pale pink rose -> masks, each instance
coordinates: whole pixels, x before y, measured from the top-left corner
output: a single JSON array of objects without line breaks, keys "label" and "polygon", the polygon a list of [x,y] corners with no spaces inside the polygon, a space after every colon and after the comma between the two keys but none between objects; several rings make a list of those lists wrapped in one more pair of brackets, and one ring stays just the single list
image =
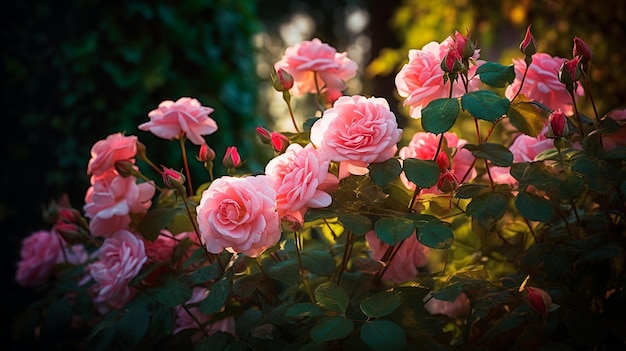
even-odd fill
[{"label": "pale pink rose", "polygon": [[89,230],[92,236],[97,237],[110,237],[111,235],[119,230],[125,229],[128,230],[131,222],[131,218],[129,214],[123,215],[114,215],[108,218],[105,218],[97,215],[89,220]]},{"label": "pale pink rose", "polygon": [[209,187],[203,193],[199,204],[196,209],[199,228],[203,241],[209,251],[216,254],[220,253],[225,249],[233,253],[242,253],[250,257],[256,257],[279,241],[281,234],[279,220],[276,208],[276,194],[272,179],[264,175],[259,176],[237,177],[224,176],[213,181]]},{"label": "pale pink rose", "polygon": [[[115,176],[110,181],[101,179],[92,185],[86,193],[84,209],[86,217],[98,221],[99,219],[112,220],[107,222],[99,227],[93,226],[100,229],[111,228],[115,228],[117,225],[126,223],[126,216],[132,213],[145,213],[151,205],[151,200],[155,193],[155,189],[153,185],[149,183],[143,183],[137,184],[135,177],[131,176],[127,177]],[[91,234],[98,236],[108,236],[98,229],[99,235]],[[109,235],[114,232],[108,232]]]},{"label": "pale pink rose", "polygon": [[336,176],[329,172],[330,159],[327,155],[309,144],[304,147],[298,144],[291,144],[284,153],[274,158],[266,165],[265,174],[274,180],[276,194],[276,204],[280,218],[297,213],[302,217],[308,208],[320,208],[329,206],[333,200],[328,193],[339,184]]},{"label": "pale pink rose", "polygon": [[603,148],[606,150],[610,150],[620,146],[622,147],[626,146],[626,108],[621,108],[619,109],[615,109],[611,111],[607,114],[610,118],[620,123],[620,127],[618,131],[608,134],[603,134],[602,137]]},{"label": "pale pink rose", "polygon": [[47,282],[52,272],[53,266],[62,259],[62,252],[61,239],[56,233],[49,231],[41,230],[32,233],[22,241],[20,253],[20,259],[17,264],[16,281],[21,285],[25,287],[33,287],[41,285]]},{"label": "pale pink rose", "polygon": [[[571,97],[567,91],[565,85],[559,81],[558,76],[560,67],[566,60],[565,58],[553,57],[545,53],[537,53],[532,56],[533,60],[528,70],[521,93],[531,100],[536,101],[544,105],[551,110],[560,110],[564,113],[569,116],[574,113]],[[513,99],[519,89],[526,66],[524,59],[513,59],[515,73],[516,77],[513,83],[506,88],[505,95],[508,99]],[[575,95],[584,95],[583,87],[579,85],[575,92]]]},{"label": "pale pink rose", "polygon": [[190,97],[181,97],[175,102],[171,100],[167,100],[160,103],[157,109],[150,111],[148,116],[151,120],[138,126],[139,130],[148,131],[161,138],[170,140],[179,138],[184,135],[194,144],[201,145],[205,143],[203,135],[208,135],[214,133],[218,128],[216,122],[208,116],[215,110],[209,107],[202,106],[198,100]]},{"label": "pale pink rose", "polygon": [[[401,243],[397,253],[389,264],[382,278],[386,280],[390,280],[397,285],[416,278],[419,271],[418,268],[426,265],[429,252],[429,248],[422,244],[418,240],[414,231],[410,236]],[[389,247],[379,239],[374,231],[369,231],[365,237],[367,242],[371,250],[371,257],[377,260],[381,260]]]},{"label": "pale pink rose", "polygon": [[107,305],[112,308],[120,308],[130,301],[136,292],[128,284],[137,276],[147,259],[143,241],[134,234],[125,230],[120,230],[110,237],[105,239],[102,245],[97,252],[97,258],[95,262],[89,265],[89,273],[97,283],[97,295],[94,300],[95,303],[102,303]]},{"label": "pale pink rose", "polygon": [[145,251],[148,258],[154,261],[166,261],[171,258],[174,248],[178,244],[179,240],[167,229],[162,229],[157,237],[154,241],[144,240]]},{"label": "pale pink rose", "polygon": [[[202,329],[205,331],[200,330],[192,336],[192,342],[196,342],[202,338],[205,334],[209,336],[219,331],[235,335],[235,317],[229,316],[217,321],[212,321],[212,315],[203,314],[198,307],[187,306],[187,310],[180,305],[175,308],[176,317],[175,324],[172,334],[176,334],[184,330],[191,329]],[[191,305],[200,302],[207,298],[210,291],[208,289],[200,287],[194,287],[192,291],[192,297],[184,305]]]},{"label": "pale pink rose", "polygon": [[123,160],[129,160],[134,163],[134,158],[137,152],[137,136],[126,136],[121,133],[110,134],[106,139],[96,142],[91,149],[91,157],[88,163],[87,172],[96,177],[100,176],[115,169],[115,162]]},{"label": "pale pink rose", "polygon": [[[325,110],[322,117],[314,123],[311,130],[310,137],[312,144],[330,156],[331,161],[341,162],[346,161],[349,166],[365,168],[369,163],[382,162],[394,156],[397,150],[397,144],[402,135],[402,130],[398,128],[396,117],[389,107],[388,103],[384,98],[366,97],[358,96],[342,96],[335,103],[332,108]],[[358,171],[350,172],[354,174]]]},{"label": "pale pink rose", "polygon": [[[420,50],[410,49],[408,56],[409,60],[395,77],[395,82],[399,95],[405,99],[402,105],[410,107],[409,113],[412,118],[421,118],[423,109],[433,100],[450,97],[450,84],[454,84],[452,93],[452,97],[459,97],[466,93],[465,89],[461,81],[444,83],[444,72],[441,67],[441,62],[445,57],[451,47],[456,47],[453,38],[449,36],[442,43],[432,42],[428,43]],[[480,89],[480,80],[475,74],[477,67],[483,62],[478,60],[480,50],[476,50],[472,58],[477,64],[470,64],[469,75],[468,93]]]},{"label": "pale pink rose", "polygon": [[[332,47],[329,44],[321,42],[317,37],[309,41],[304,41],[286,49],[282,59],[275,64],[276,71],[283,69],[293,76],[295,83],[291,90],[292,95],[297,96],[309,93],[318,93],[317,89],[321,89],[325,88],[340,91],[346,88],[345,82],[356,75],[358,67],[356,63],[347,57],[345,52],[339,53]],[[315,75],[317,75],[317,88],[316,86]]]},{"label": "pale pink rose", "polygon": [[427,311],[431,314],[442,314],[447,316],[452,319],[458,318],[462,316],[468,312],[470,307],[469,302],[467,295],[463,292],[461,292],[454,302],[440,300],[433,298],[430,292],[424,298],[424,306]]},{"label": "pale pink rose", "polygon": [[[444,135],[447,145],[447,149],[442,146],[436,161],[440,168],[443,174],[452,175],[457,183],[460,182],[465,174],[472,166],[474,158],[470,151],[462,147],[468,142],[459,138],[454,132],[446,132]],[[412,158],[423,160],[433,160],[439,142],[440,136],[427,132],[416,132],[407,146],[400,149],[399,156],[401,160]],[[411,190],[415,189],[415,184],[411,183],[402,172],[401,179],[406,188]],[[464,181],[468,181],[476,176],[476,170],[472,169]],[[427,192],[436,193],[438,191],[435,185],[430,189],[423,189]],[[448,153],[452,154],[452,163],[449,158]],[[444,172],[449,168],[450,172]]]}]

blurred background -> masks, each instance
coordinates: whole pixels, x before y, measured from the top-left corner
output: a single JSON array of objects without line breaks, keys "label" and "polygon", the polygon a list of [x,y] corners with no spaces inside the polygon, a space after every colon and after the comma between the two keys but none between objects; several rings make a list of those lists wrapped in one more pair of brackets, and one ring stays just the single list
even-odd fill
[{"label": "blurred background", "polygon": [[[50,229],[40,215],[47,204],[67,192],[73,206],[81,210],[89,183],[86,171],[90,148],[95,142],[117,132],[135,135],[148,147],[148,156],[156,163],[179,169],[183,168],[178,144],[157,138],[136,128],[148,119],[147,114],[162,101],[189,95],[216,110],[212,115],[220,129],[205,139],[217,154],[216,175],[225,173],[220,161],[227,146],[237,145],[249,172],[260,172],[271,155],[257,141],[254,128],[259,125],[276,130],[291,130],[290,120],[281,95],[270,88],[269,71],[288,46],[316,37],[342,51],[359,64],[359,76],[349,82],[345,93],[388,98],[401,126],[414,127],[395,90],[394,76],[406,61],[409,49],[419,49],[429,41],[441,41],[456,30],[465,34],[469,29],[481,50],[481,58],[508,64],[513,57],[522,57],[517,48],[529,24],[542,52],[571,59],[572,38],[579,35],[594,50],[593,92],[601,114],[626,103],[625,65],[626,9],[625,1],[543,0],[451,0],[429,1],[407,0],[320,0],[316,1],[272,0],[202,0],[164,1],[28,0],[6,4],[2,12],[2,105],[4,109],[3,164],[0,215],[3,255],[3,320],[9,322],[14,314],[25,306],[34,293],[16,286],[14,278],[21,240],[35,230]],[[297,118],[302,121],[313,114],[310,98],[304,97],[293,99]],[[199,163],[193,163],[198,148],[192,145],[187,149],[192,163],[192,177],[196,184],[208,180]],[[583,102],[582,111],[590,114],[590,107]]]}]

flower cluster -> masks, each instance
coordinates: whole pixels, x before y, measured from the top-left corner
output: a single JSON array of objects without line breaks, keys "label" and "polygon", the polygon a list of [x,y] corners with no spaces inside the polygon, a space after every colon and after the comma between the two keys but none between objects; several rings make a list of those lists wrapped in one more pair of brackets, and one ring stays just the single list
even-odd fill
[{"label": "flower cluster", "polygon": [[[529,26],[519,48],[523,57],[508,65],[480,60],[475,41],[460,32],[408,52],[408,59],[395,78],[397,91],[419,131],[405,136],[386,98],[343,95],[347,81],[357,74],[357,63],[318,38],[289,47],[272,72],[273,86],[289,106],[295,132],[278,132],[259,126],[256,130],[260,142],[275,152],[262,171],[250,175],[239,172],[245,160],[234,145],[220,158],[228,174],[214,175],[212,166],[217,156],[203,138],[219,129],[210,115],[214,110],[189,97],[161,102],[137,128],[181,145],[183,165],[156,167],[138,136],[116,133],[94,143],[86,170],[91,182],[81,211],[62,199],[45,210],[53,229],[37,231],[24,239],[15,279],[25,287],[47,287],[43,300],[28,311],[44,319],[31,332],[57,321],[83,338],[78,344],[104,348],[152,348],[162,344],[186,348],[273,349],[277,347],[335,349],[362,344],[373,350],[401,350],[413,345],[518,348],[573,339],[572,320],[589,313],[601,318],[603,313],[588,306],[623,302],[626,163],[624,140],[626,109],[620,108],[589,117],[578,110],[577,101],[587,94],[596,108],[589,89],[592,51],[582,39],[575,37],[572,60],[537,52],[537,43]],[[291,98],[307,94],[318,95],[317,116],[298,124],[292,112]],[[198,150],[196,158],[207,172],[198,185],[192,182],[185,144],[189,140]],[[149,179],[142,170],[150,166],[162,179]],[[598,346],[620,338],[611,332]],[[601,279],[592,275],[595,269],[606,269]],[[62,307],[66,320],[54,315]],[[569,312],[556,315],[564,303]],[[67,301],[60,308],[53,300]]]}]

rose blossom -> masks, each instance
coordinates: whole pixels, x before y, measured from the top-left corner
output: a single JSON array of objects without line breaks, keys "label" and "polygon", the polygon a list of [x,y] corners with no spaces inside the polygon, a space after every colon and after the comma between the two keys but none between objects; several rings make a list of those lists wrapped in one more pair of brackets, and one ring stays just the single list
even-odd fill
[{"label": "rose blossom", "polygon": [[19,284],[25,287],[32,287],[44,284],[48,279],[52,271],[53,265],[62,259],[62,248],[60,243],[60,239],[55,233],[50,231],[41,230],[32,233],[29,236],[22,240],[22,244],[20,252],[20,260],[17,265],[16,280]]},{"label": "rose blossom", "polygon": [[[409,62],[405,64],[395,78],[396,87],[400,96],[404,98],[403,106],[410,106],[410,116],[414,118],[421,118],[422,109],[426,107],[431,101],[442,98],[448,98],[450,93],[449,84],[453,84],[452,80],[444,83],[444,72],[441,67],[441,62],[448,53],[451,47],[455,49],[457,45],[452,37],[448,37],[442,43],[432,42],[427,44],[420,50],[409,50]],[[468,74],[469,80],[468,91],[472,92],[478,90],[481,84],[475,73],[478,65],[470,65]],[[459,82],[453,85],[452,97],[462,96],[465,92],[463,85]],[[478,61],[480,50],[476,50],[472,59],[479,64],[483,62]]]},{"label": "rose blossom", "polygon": [[[442,173],[450,174],[455,178],[456,182],[460,182],[465,174],[470,168],[474,159],[470,151],[462,147],[468,142],[459,138],[454,132],[446,132],[444,135],[446,140],[447,148],[442,147],[439,153],[436,161],[439,166]],[[413,158],[423,160],[433,160],[439,142],[440,136],[427,132],[417,132],[413,136],[408,145],[400,149],[399,155],[402,160]],[[415,189],[415,184],[411,183],[406,177],[403,172],[400,177],[404,185],[410,190]],[[470,181],[476,174],[475,169],[472,169],[465,181]],[[453,155],[452,163],[448,156],[447,151],[451,151]],[[436,192],[436,188],[430,190],[427,192]],[[449,168],[451,172],[444,172]]]},{"label": "rose blossom", "polygon": [[429,292],[424,298],[424,306],[427,311],[431,314],[442,314],[447,316],[450,318],[455,319],[463,315],[469,311],[469,300],[466,294],[462,292],[458,295],[454,302],[447,301],[443,300],[439,300],[431,296],[433,295]]},{"label": "rose blossom", "polygon": [[119,308],[132,299],[135,293],[128,285],[131,281],[140,271],[147,258],[144,247],[143,241],[132,233],[126,230],[120,230],[105,240],[97,253],[97,260],[93,263],[89,265],[89,272],[97,284],[97,295],[94,300],[95,303],[106,303],[112,308]]},{"label": "rose blossom", "polygon": [[215,110],[209,107],[202,106],[198,100],[190,97],[181,97],[175,102],[171,100],[167,100],[160,103],[157,109],[150,111],[148,116],[151,120],[138,126],[139,130],[148,131],[161,138],[170,140],[179,138],[184,135],[193,143],[197,145],[201,145],[206,142],[202,136],[214,133],[218,128],[216,122],[208,116]]},{"label": "rose blossom", "polygon": [[307,208],[320,208],[329,206],[332,201],[331,196],[326,192],[337,186],[338,180],[336,176],[328,172],[330,161],[328,155],[315,148],[310,143],[304,147],[298,144],[291,144],[284,153],[274,158],[266,165],[265,174],[275,180],[277,196],[276,203],[280,218],[289,215],[297,219],[302,225],[304,213]]},{"label": "rose blossom", "polygon": [[[319,89],[325,88],[343,91],[346,87],[345,81],[355,76],[358,68],[357,64],[348,58],[346,52],[338,53],[336,49],[325,43],[321,42],[317,37],[309,41],[304,41],[286,49],[284,54],[280,61],[275,64],[275,68],[277,72],[282,69],[287,72],[293,77],[295,83],[290,92],[295,96],[302,95],[308,93],[317,93]],[[317,87],[315,77],[317,74]]]},{"label": "rose blossom", "polygon": [[[216,332],[220,331],[235,335],[235,319],[231,316],[225,318],[211,323],[212,315],[203,314],[198,307],[187,307],[187,310],[181,306],[175,306],[176,317],[175,324],[172,334],[176,334],[184,330],[191,329],[204,329],[204,334],[201,330],[192,336],[192,341],[196,342],[206,334],[210,336]],[[194,287],[192,291],[192,297],[187,301],[185,305],[189,305],[200,302],[207,298],[210,290],[200,287]]]},{"label": "rose blossom", "polygon": [[[422,267],[426,265],[429,248],[419,242],[414,231],[409,237],[405,239],[390,263],[383,275],[383,279],[391,281],[396,284],[400,284],[413,279],[418,275],[418,267]],[[374,231],[369,231],[365,237],[371,250],[371,257],[377,260],[381,260],[389,246],[379,239]]]},{"label": "rose blossom", "polygon": [[[545,53],[537,53],[532,56],[533,60],[528,70],[521,93],[531,100],[539,102],[552,110],[560,109],[567,115],[572,115],[574,112],[571,98],[564,84],[559,81],[558,75],[560,67],[566,60],[565,58],[553,57]],[[515,73],[516,77],[513,83],[506,88],[505,95],[508,99],[513,99],[519,89],[522,77],[526,68],[526,64],[523,59],[513,59]],[[584,95],[583,89],[580,85],[574,94],[579,95]]]},{"label": "rose blossom", "polygon": [[329,155],[331,160],[340,162],[345,161],[351,174],[363,174],[368,171],[361,169],[371,163],[384,161],[394,156],[397,150],[397,144],[401,137],[402,130],[398,128],[394,113],[390,109],[388,103],[384,98],[367,98],[363,96],[342,96],[335,103],[332,108],[325,110],[322,117],[314,123],[311,129],[310,139],[313,144]]},{"label": "rose blossom", "polygon": [[250,257],[255,257],[259,255],[266,249],[277,243],[281,235],[278,215],[276,209],[276,194],[272,179],[263,175],[258,176],[238,177],[224,176],[213,181],[209,187],[203,193],[199,204],[196,209],[199,229],[205,245],[210,252],[216,254],[225,249],[234,253],[242,253]]},{"label": "rose blossom", "polygon": [[110,134],[106,139],[96,142],[91,149],[91,158],[88,163],[87,172],[93,176],[91,181],[92,185],[96,180],[96,178],[115,169],[115,164],[117,161],[130,160],[134,165],[134,158],[137,152],[137,136],[126,136],[121,133]]}]

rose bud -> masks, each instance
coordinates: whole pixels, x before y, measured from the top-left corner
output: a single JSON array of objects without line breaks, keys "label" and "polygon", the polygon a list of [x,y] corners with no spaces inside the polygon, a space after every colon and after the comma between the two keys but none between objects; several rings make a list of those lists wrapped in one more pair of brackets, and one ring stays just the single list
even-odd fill
[{"label": "rose bud", "polygon": [[573,40],[573,56],[575,57],[580,56],[581,58],[581,63],[584,64],[590,61],[591,61],[593,54],[589,46],[580,38],[576,36],[575,36]]},{"label": "rose bud", "polygon": [[237,147],[233,146],[231,146],[226,149],[225,155],[223,159],[223,164],[226,168],[233,169],[239,167],[242,163],[241,158],[237,150]]},{"label": "rose bud", "polygon": [[552,299],[549,294],[547,294],[543,289],[526,286],[527,294],[527,298],[530,305],[536,310],[542,314],[546,314],[549,308],[552,303]]},{"label": "rose bud", "polygon": [[214,150],[208,146],[209,145],[205,143],[200,146],[199,154],[198,152],[197,159],[198,161],[206,163],[214,160],[216,156],[216,154]]},{"label": "rose bud", "polygon": [[450,192],[456,189],[457,183],[456,179],[450,170],[446,170],[440,177],[437,183],[437,185],[438,189],[445,193]]},{"label": "rose bud", "polygon": [[576,57],[570,60],[565,61],[561,66],[559,71],[558,78],[560,82],[567,85],[572,84],[580,79],[581,72],[580,69],[580,56],[576,56]]},{"label": "rose bud", "polygon": [[178,189],[184,186],[186,179],[184,175],[180,172],[173,170],[173,169],[162,166],[163,170],[163,175],[162,173],[164,183],[167,188],[172,189]]},{"label": "rose bud", "polygon": [[527,29],[526,34],[522,42],[521,42],[519,47],[522,53],[524,53],[527,57],[532,55],[536,53],[538,49],[536,40],[533,35],[532,35],[530,30],[531,26],[529,25]]},{"label": "rose bud", "polygon": [[454,48],[450,48],[448,52],[444,58],[441,62],[441,67],[443,71],[452,74],[456,74],[461,70],[462,66],[461,58],[458,52]]},{"label": "rose bud", "polygon": [[280,154],[284,153],[287,148],[290,144],[290,142],[288,138],[284,135],[278,132],[272,132],[270,138],[271,136],[271,143],[273,148],[275,152]]},{"label": "rose bud", "polygon": [[255,129],[258,137],[261,143],[267,145],[271,145],[271,140],[270,131],[260,126]]},{"label": "rose bud", "polygon": [[119,160],[115,162],[114,166],[119,175],[123,177],[134,176],[136,171],[135,171],[133,162],[130,160]]},{"label": "rose bud", "polygon": [[566,116],[559,110],[557,110],[552,112],[549,116],[549,120],[548,131],[546,135],[551,138],[560,138],[566,136],[569,132]]},{"label": "rose bud", "polygon": [[273,86],[276,91],[282,92],[287,91],[293,87],[294,83],[294,78],[288,72],[281,68],[279,68],[271,77]]}]

